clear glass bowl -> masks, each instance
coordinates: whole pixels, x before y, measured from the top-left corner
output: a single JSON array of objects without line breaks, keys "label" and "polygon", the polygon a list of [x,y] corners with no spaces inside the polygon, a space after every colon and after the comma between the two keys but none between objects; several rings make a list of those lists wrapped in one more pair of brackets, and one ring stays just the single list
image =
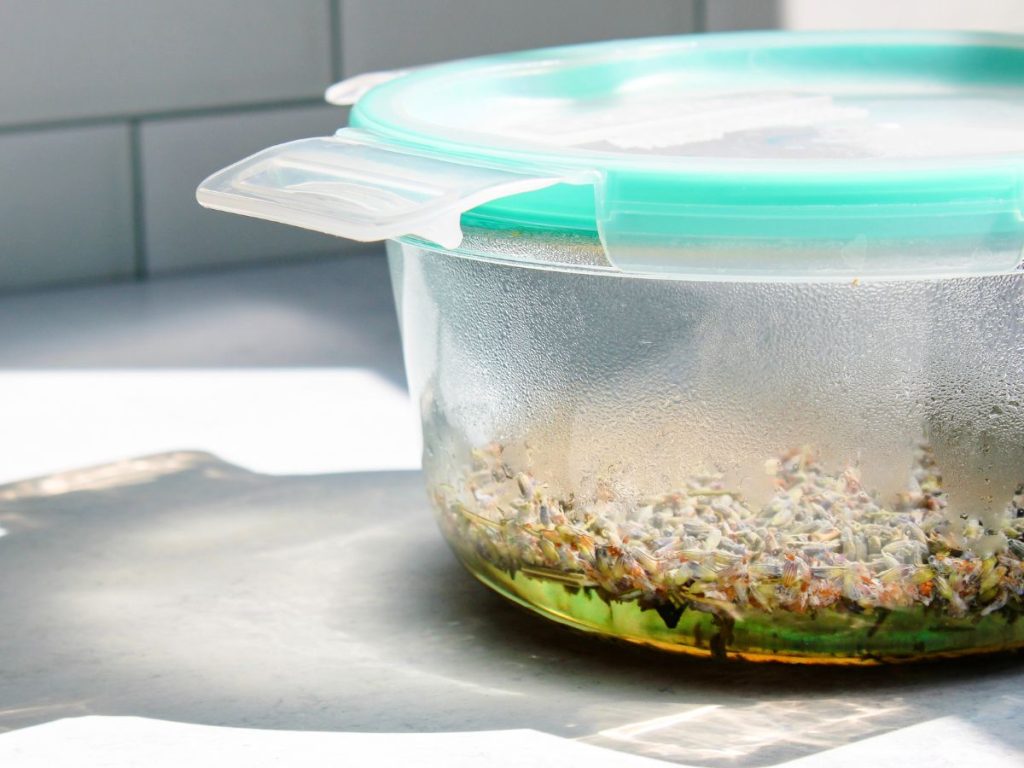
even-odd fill
[{"label": "clear glass bowl", "polygon": [[578,628],[671,650],[722,657],[834,663],[903,660],[1006,649],[1024,645],[1024,410],[1024,273],[917,279],[709,279],[700,277],[625,275],[608,267],[598,244],[585,237],[533,237],[515,232],[470,231],[460,253],[392,240],[389,253],[411,390],[423,412],[425,477],[441,529],[460,559],[483,583],[543,615]]}]

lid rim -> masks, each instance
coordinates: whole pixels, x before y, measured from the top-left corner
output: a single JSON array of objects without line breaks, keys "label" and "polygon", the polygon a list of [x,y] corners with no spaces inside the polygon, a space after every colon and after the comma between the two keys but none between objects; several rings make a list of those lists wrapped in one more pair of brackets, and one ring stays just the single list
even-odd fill
[{"label": "lid rim", "polygon": [[[588,173],[595,179],[594,200],[558,188],[490,202],[467,215],[533,228],[597,231],[605,235],[618,222],[629,220],[639,236],[683,234],[678,227],[691,228],[702,204],[717,204],[715,216],[705,216],[696,229],[708,228],[710,220],[763,218],[766,236],[820,238],[822,226],[808,224],[802,236],[800,221],[811,221],[814,214],[863,223],[860,234],[871,237],[925,237],[941,218],[954,217],[977,230],[979,239],[1006,232],[1024,234],[1024,149],[998,154],[853,158],[756,158],[629,154],[547,145],[513,136],[514,142],[502,144],[500,135],[435,121],[414,114],[406,100],[410,93],[457,93],[460,82],[469,83],[482,76],[541,77],[567,62],[571,66],[658,56],[667,52],[738,51],[754,61],[762,51],[838,49],[865,53],[871,63],[879,50],[898,52],[903,70],[918,74],[922,62],[953,47],[962,53],[972,77],[986,73],[986,53],[1006,51],[1009,58],[996,56],[995,80],[1005,94],[1024,93],[1024,35],[974,32],[756,32],[679,36],[606,42],[497,55],[433,65],[407,73],[370,90],[352,109],[349,124],[374,134],[383,141],[466,163],[563,174],[570,170]],[[938,55],[940,76],[947,77],[951,63]]]},{"label": "lid rim", "polygon": [[[740,32],[668,36],[564,46],[470,58],[426,66],[404,73],[368,91],[351,109],[349,125],[371,131],[388,140],[440,152],[535,164],[551,162],[561,166],[615,170],[665,169],[675,173],[704,172],[727,173],[760,172],[767,176],[791,175],[796,167],[811,177],[847,173],[852,180],[875,173],[909,170],[932,171],[982,168],[998,162],[1002,167],[1018,162],[1024,169],[1024,151],[953,158],[932,157],[852,158],[743,158],[624,154],[587,149],[554,149],[549,145],[521,140],[516,148],[494,146],[481,139],[485,135],[444,127],[445,136],[419,131],[412,127],[417,121],[406,112],[393,109],[389,101],[421,83],[429,83],[440,76],[479,77],[482,70],[494,71],[517,67],[544,54],[551,56],[618,49],[622,46],[651,46],[655,51],[682,43],[695,49],[734,48],[740,41],[753,46],[817,48],[832,42],[862,45],[869,43],[902,44],[919,48],[941,46],[1014,50],[1024,53],[1024,34],[988,32],[912,31],[791,32],[783,31],[750,31]],[[1019,79],[1024,87],[1024,74]]]}]

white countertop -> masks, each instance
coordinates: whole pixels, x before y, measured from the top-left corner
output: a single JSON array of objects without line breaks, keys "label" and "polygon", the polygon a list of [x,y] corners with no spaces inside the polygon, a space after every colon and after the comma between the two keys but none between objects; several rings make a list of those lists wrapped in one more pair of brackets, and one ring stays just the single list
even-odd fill
[{"label": "white countertop", "polygon": [[[7,484],[0,491],[0,616],[0,766],[255,765],[321,766],[373,760],[383,764],[458,765],[638,765],[652,759],[690,766],[1007,766],[1024,764],[1024,658],[1009,656],[889,668],[825,668],[713,663],[595,640],[530,615],[476,584],[454,561],[433,525],[418,472],[418,436],[403,382],[399,344],[383,258],[375,253],[343,260],[0,298],[0,389],[7,415],[0,465]],[[63,470],[112,462],[83,472]]]}]

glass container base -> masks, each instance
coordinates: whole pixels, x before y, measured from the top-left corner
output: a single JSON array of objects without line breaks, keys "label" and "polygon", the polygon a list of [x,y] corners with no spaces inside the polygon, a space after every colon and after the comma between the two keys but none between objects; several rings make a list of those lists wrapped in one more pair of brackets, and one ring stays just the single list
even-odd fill
[{"label": "glass container base", "polygon": [[573,628],[668,651],[718,659],[810,664],[881,664],[914,662],[1024,649],[1024,620],[998,613],[980,617],[955,618],[920,607],[902,610],[876,610],[858,614],[831,609],[803,615],[737,614],[730,616],[692,609],[642,607],[638,601],[608,600],[592,587],[577,587],[549,576],[519,570],[510,574],[449,540],[459,559],[475,578],[505,597],[541,615]]}]

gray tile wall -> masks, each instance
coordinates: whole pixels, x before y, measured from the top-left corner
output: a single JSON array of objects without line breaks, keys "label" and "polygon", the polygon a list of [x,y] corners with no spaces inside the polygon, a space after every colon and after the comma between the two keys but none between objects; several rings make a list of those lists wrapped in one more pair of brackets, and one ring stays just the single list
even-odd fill
[{"label": "gray tile wall", "polygon": [[0,5],[0,94],[0,125],[120,115],[129,115],[318,97],[332,78],[331,59],[332,37],[326,0],[98,0],[4,0]]},{"label": "gray tile wall", "polygon": [[340,23],[341,52],[345,74],[352,74],[496,52],[598,40],[683,33],[695,31],[694,2],[688,0],[484,0],[345,0],[341,6]]},{"label": "gray tile wall", "polygon": [[119,124],[64,128],[0,135],[0,283],[5,288],[21,288],[46,283],[86,279],[126,277],[134,273],[132,177],[128,126]]},{"label": "gray tile wall", "polygon": [[770,0],[703,0],[703,30],[709,32],[716,32],[740,30],[773,29],[780,26],[781,4]]},{"label": "gray tile wall", "polygon": [[263,146],[309,135],[329,133],[346,121],[345,111],[322,106],[323,88],[344,75],[497,51],[619,37],[773,27],[928,26],[1024,29],[1022,0],[928,0],[841,2],[815,0],[322,0],[0,0],[0,291],[72,281],[114,279],[243,262],[344,252],[346,241],[203,210],[194,201],[194,188],[208,173]]}]

